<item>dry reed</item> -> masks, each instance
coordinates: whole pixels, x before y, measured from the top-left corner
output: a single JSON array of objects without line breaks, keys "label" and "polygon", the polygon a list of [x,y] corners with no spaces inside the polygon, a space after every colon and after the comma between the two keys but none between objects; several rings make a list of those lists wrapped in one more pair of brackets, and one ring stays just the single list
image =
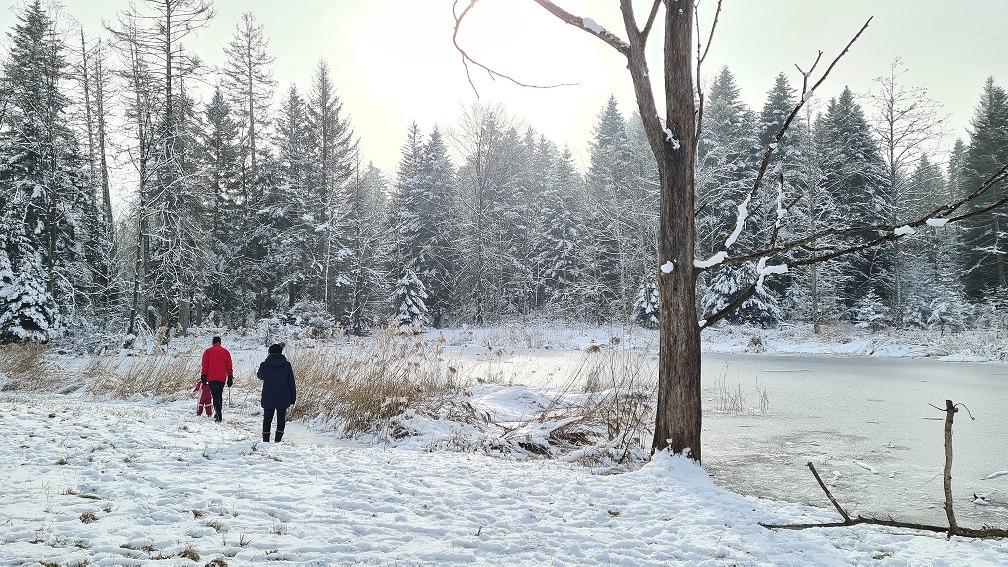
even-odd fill
[{"label": "dry reed", "polygon": [[462,386],[457,382],[454,371],[445,361],[441,342],[430,343],[420,335],[400,332],[394,321],[368,339],[353,339],[341,349],[294,350],[288,354],[298,379],[298,402],[290,413],[292,418],[318,418],[324,423],[340,428],[348,437],[367,432],[383,439],[401,438],[410,434],[399,417],[410,412],[434,416],[441,414],[445,408],[453,407],[462,394]]}]

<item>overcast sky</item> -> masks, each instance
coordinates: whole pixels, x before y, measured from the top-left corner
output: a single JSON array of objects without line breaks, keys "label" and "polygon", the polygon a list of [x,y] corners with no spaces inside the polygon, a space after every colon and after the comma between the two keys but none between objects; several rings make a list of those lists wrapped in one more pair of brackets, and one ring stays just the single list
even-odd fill
[{"label": "overcast sky", "polygon": [[[887,72],[894,58],[900,57],[909,69],[903,80],[926,91],[946,108],[951,134],[969,140],[966,131],[987,75],[1008,88],[1008,2],[997,0],[885,0],[725,0],[714,44],[703,70],[710,78],[725,64],[732,70],[747,102],[758,112],[777,73],[784,71],[795,86],[801,81],[794,64],[807,67],[821,49],[824,53],[823,69],[870,16],[875,16],[869,28],[821,90],[821,100],[837,95],[847,84],[858,94],[874,89],[874,78]],[[215,0],[217,18],[187,45],[211,64],[222,64],[223,50],[243,12],[253,12],[269,38],[279,96],[293,81],[304,92],[320,57],[331,65],[339,95],[361,141],[362,158],[394,173],[409,122],[417,121],[426,134],[435,123],[448,128],[476,97],[452,43],[452,0]],[[481,0],[464,29],[460,40],[475,58],[528,82],[577,84],[553,89],[524,89],[471,70],[480,98],[485,102],[497,102],[561,146],[569,144],[579,162],[585,166],[587,142],[598,113],[611,93],[616,95],[625,114],[635,107],[624,61],[607,45],[558,21],[531,0]],[[115,21],[115,13],[128,3],[124,0],[63,0],[65,13],[81,22],[87,35],[105,35],[100,22]],[[623,36],[617,0],[558,0],[559,4],[575,14],[590,17]],[[21,2],[8,2],[0,14],[0,27],[9,31]],[[715,0],[700,0],[701,29],[709,27]],[[638,0],[639,12],[645,13],[650,1]]]}]

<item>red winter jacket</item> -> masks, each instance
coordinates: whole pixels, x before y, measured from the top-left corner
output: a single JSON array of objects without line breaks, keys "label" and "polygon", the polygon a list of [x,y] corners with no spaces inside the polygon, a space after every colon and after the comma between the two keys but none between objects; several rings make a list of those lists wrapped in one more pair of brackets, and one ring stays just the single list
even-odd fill
[{"label": "red winter jacket", "polygon": [[206,376],[209,381],[214,381],[225,382],[228,376],[232,375],[232,361],[230,352],[218,343],[209,348],[204,351],[202,358],[201,374]]}]

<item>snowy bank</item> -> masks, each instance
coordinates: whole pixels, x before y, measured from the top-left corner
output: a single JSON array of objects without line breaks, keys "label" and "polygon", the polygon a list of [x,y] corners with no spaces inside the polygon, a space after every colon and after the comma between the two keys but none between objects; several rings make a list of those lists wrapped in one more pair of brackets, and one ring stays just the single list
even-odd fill
[{"label": "snowy bank", "polygon": [[444,564],[700,565],[755,564],[798,565],[905,564],[992,565],[1008,563],[1008,544],[866,527],[771,532],[757,522],[807,522],[833,518],[829,511],[742,497],[715,486],[703,471],[684,459],[660,456],[637,471],[615,475],[594,475],[584,467],[540,460],[519,462],[473,454],[365,446],[293,424],[283,445],[257,443],[258,416],[231,412],[222,425],[194,416],[188,401],[156,406],[146,402],[95,402],[67,396],[44,397],[1,394],[0,423],[9,436],[0,449],[5,471],[0,563],[137,564],[159,559],[179,564],[252,565],[270,561],[280,565],[377,564],[417,565]]}]

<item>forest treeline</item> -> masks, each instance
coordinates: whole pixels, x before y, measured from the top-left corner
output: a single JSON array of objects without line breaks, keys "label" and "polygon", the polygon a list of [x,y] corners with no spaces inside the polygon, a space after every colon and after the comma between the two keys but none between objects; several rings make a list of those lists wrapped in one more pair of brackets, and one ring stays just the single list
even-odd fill
[{"label": "forest treeline", "polygon": [[[152,332],[167,338],[200,323],[246,328],[266,321],[367,335],[376,322],[398,315],[406,326],[480,325],[533,314],[579,322],[657,325],[658,173],[638,116],[622,114],[614,97],[598,112],[585,171],[579,170],[569,150],[557,146],[499,106],[472,105],[456,123],[423,132],[414,124],[407,130],[397,171],[383,172],[362,160],[350,114],[338,98],[338,80],[320,60],[306,90],[276,84],[264,28],[248,13],[239,20],[220,69],[209,69],[184,43],[216,14],[206,0],[142,0],[94,36],[63,29],[37,0],[22,9],[2,55],[2,97],[0,101],[0,342],[45,341],[70,333],[129,337]],[[748,199],[765,150],[799,100],[785,75],[779,75],[759,111],[748,108],[729,69],[722,69],[703,94],[701,129],[696,153],[697,259],[709,258],[733,231],[743,235],[736,249],[767,250],[772,242],[841,227],[897,226],[963,196],[1008,160],[1008,95],[991,77],[982,88],[967,142],[957,141],[950,155],[937,155],[945,119],[923,89],[903,83],[903,68],[897,61],[870,94],[843,93],[808,105],[777,146],[762,188]],[[1002,324],[1008,297],[1004,260],[1008,247],[1005,214],[998,210],[950,224],[935,218],[924,229],[881,247],[773,275],[727,320],[754,324],[847,321],[874,328],[914,326],[956,330]],[[763,273],[755,262],[714,267],[700,276],[698,321],[727,305]],[[781,265],[830,249],[821,239],[814,248],[795,248],[773,260]],[[969,207],[981,209],[1005,195],[1003,186]]]}]

